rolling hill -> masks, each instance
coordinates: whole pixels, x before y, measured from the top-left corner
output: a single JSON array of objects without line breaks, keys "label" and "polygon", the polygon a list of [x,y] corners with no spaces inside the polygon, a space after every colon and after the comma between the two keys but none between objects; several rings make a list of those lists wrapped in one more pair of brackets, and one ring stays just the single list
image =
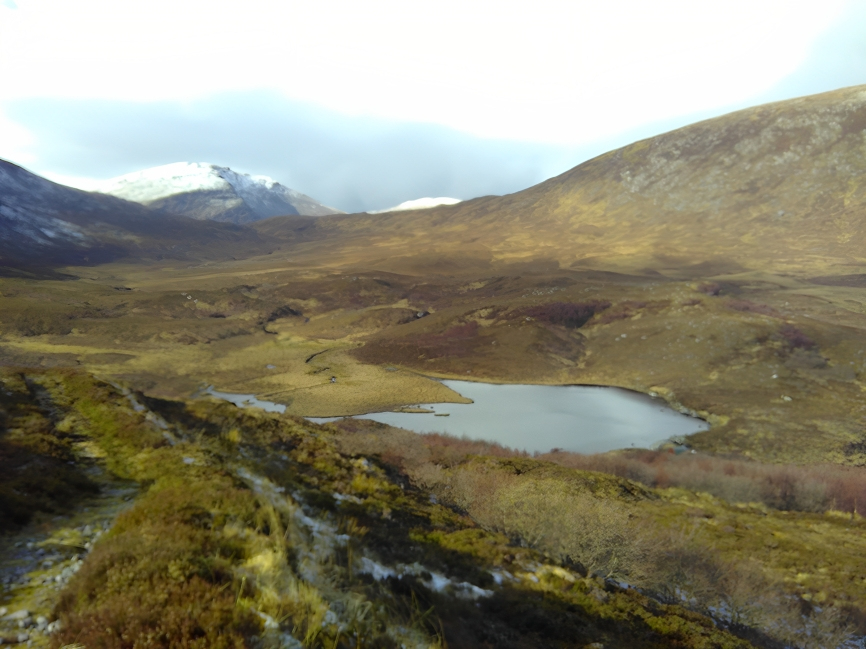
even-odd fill
[{"label": "rolling hill", "polygon": [[[660,272],[677,276],[708,276],[758,270],[805,276],[859,273],[866,267],[866,185],[862,180],[866,166],[866,85],[751,108],[699,123],[609,152],[529,189],[506,196],[482,198],[417,212],[328,218],[304,229],[305,250],[322,257],[324,242],[329,259],[385,269],[415,268],[423,258],[474,260],[487,264],[546,260],[560,268],[613,270],[634,273]],[[285,220],[271,219],[255,226],[269,236],[280,236],[287,228]]]}]

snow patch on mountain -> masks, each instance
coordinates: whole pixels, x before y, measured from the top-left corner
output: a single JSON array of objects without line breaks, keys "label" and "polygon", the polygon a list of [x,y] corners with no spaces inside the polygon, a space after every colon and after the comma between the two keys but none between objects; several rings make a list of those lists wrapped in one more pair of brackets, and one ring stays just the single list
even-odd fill
[{"label": "snow patch on mountain", "polygon": [[426,197],[422,198],[406,201],[388,209],[367,212],[371,214],[385,213],[387,212],[426,209],[442,205],[454,205],[463,201],[460,199],[445,197]]},{"label": "snow patch on mountain", "polygon": [[207,191],[234,190],[241,198],[254,197],[263,189],[271,190],[292,198],[298,198],[305,196],[298,191],[287,188],[268,176],[244,174],[236,172],[229,168],[206,163],[177,162],[139,171],[96,183],[93,190],[145,204],[173,195],[196,191]]},{"label": "snow patch on mountain", "polygon": [[[268,176],[239,173],[229,168],[207,163],[176,162],[131,173],[94,184],[93,190],[147,205],[156,203],[192,217],[221,220],[216,201],[225,201],[226,211],[236,208],[242,200],[251,214],[243,221],[260,219],[283,214],[297,214],[313,216],[342,213],[338,210],[325,206],[302,193],[284,186]],[[186,204],[186,210],[182,209],[175,203],[165,204],[163,200],[182,195],[211,193],[206,209],[204,201],[196,205]]]}]

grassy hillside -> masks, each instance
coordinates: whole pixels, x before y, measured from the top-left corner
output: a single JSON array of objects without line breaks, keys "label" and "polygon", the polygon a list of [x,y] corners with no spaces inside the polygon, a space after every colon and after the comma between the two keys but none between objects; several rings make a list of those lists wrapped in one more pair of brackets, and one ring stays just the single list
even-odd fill
[{"label": "grassy hillside", "polygon": [[[33,256],[34,266],[0,272],[0,547],[6,583],[0,605],[44,616],[54,635],[33,632],[37,647],[77,642],[89,647],[164,646],[191,647],[437,647],[834,647],[866,629],[862,575],[866,372],[862,174],[866,91],[855,88],[734,113],[611,152],[524,192],[410,213],[268,220],[247,231],[216,224],[129,219],[106,208],[106,241],[120,241],[114,262]],[[694,452],[681,457],[644,450],[586,457],[558,452],[535,458],[501,448],[348,421],[320,428],[299,417],[353,414],[463,399],[434,377],[517,383],[614,385],[660,396],[675,408],[706,419],[712,428],[685,441]],[[207,398],[207,386],[286,404],[285,416],[239,409]],[[0,620],[0,638],[12,639],[14,620]]]},{"label": "grassy hillside", "polygon": [[276,218],[255,226],[261,232],[290,241],[309,241],[294,252],[319,256],[319,263],[361,263],[383,269],[418,270],[424,263],[441,267],[526,261],[547,261],[563,268],[594,268],[634,273],[657,272],[694,277],[762,270],[804,278],[821,275],[861,273],[865,260],[863,213],[866,191],[862,183],[866,126],[866,88],[862,86],[756,107],[702,122],[607,153],[527,190],[506,196],[482,198],[452,206],[414,212],[366,216],[328,217],[290,236],[293,220]]},{"label": "grassy hillside", "polygon": [[[773,647],[778,640],[793,641],[795,647],[832,646],[854,629],[862,587],[847,580],[862,539],[861,521],[819,515],[791,517],[765,509],[738,508],[697,494],[658,492],[624,479],[519,457],[489,446],[496,457],[477,456],[469,449],[374,425],[363,430],[327,427],[214,402],[164,401],[121,390],[80,373],[13,371],[2,374],[3,445],[48,461],[62,454],[71,471],[103,485],[118,478],[140,485],[88,545],[59,596],[49,597],[43,584],[54,583],[51,561],[21,573],[0,603],[13,611],[24,606],[60,622],[50,646],[78,642],[87,647],[124,647],[148,637],[149,646],[472,647],[586,646]],[[83,543],[67,522],[76,512],[76,502],[46,502],[31,486],[7,491],[10,473],[0,475],[0,507],[24,498],[36,528],[25,529],[25,538],[61,563],[60,548]],[[782,538],[786,555],[754,555],[754,566],[742,564],[747,548],[724,541],[732,525],[751,532],[758,546]],[[803,547],[816,525],[824,529],[825,548],[810,555]],[[34,445],[21,429],[36,426],[55,447]],[[802,575],[785,584],[791,547]],[[791,604],[784,594],[793,588],[806,608]],[[698,534],[680,528],[683,520],[697,521]],[[49,639],[34,630],[32,639],[41,647]]]}]

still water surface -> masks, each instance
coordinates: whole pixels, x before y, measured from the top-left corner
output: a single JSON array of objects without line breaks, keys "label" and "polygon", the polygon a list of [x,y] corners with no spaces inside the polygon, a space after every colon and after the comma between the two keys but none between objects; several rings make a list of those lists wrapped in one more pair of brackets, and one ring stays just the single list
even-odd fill
[{"label": "still water surface", "polygon": [[[384,412],[357,416],[423,433],[436,432],[496,442],[506,446],[531,452],[547,452],[554,448],[583,453],[595,453],[634,446],[646,448],[674,436],[681,436],[708,429],[707,422],[675,412],[663,402],[644,395],[617,388],[589,386],[552,386],[500,384],[445,380],[444,385],[475,402],[471,404],[420,404],[438,414],[448,413],[447,417],[432,414]],[[316,422],[332,421],[336,418],[309,418]]]},{"label": "still water surface", "polygon": [[[506,446],[531,452],[547,452],[554,448],[583,453],[595,453],[630,447],[650,447],[663,440],[708,429],[707,422],[675,412],[661,401],[644,395],[617,388],[590,386],[553,386],[498,384],[445,380],[444,385],[475,402],[471,404],[419,404],[434,413],[382,412],[356,416],[423,433],[444,433],[495,442]],[[254,406],[273,412],[285,412],[285,405],[256,399],[254,395],[219,392],[210,387],[207,392],[215,397],[227,400],[241,407]],[[340,418],[308,418],[318,424]]]}]

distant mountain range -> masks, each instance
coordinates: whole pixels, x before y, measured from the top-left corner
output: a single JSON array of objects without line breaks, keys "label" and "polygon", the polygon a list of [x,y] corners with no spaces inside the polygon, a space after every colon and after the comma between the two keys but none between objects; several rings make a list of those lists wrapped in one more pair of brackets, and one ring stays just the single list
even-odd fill
[{"label": "distant mountain range", "polygon": [[141,204],[168,213],[183,215],[196,219],[243,224],[275,216],[286,215],[319,216],[344,213],[327,206],[266,176],[243,174],[229,168],[206,163],[178,162],[142,170],[100,182],[92,186],[96,191]]},{"label": "distant mountain range", "polygon": [[0,268],[14,268],[101,263],[124,257],[190,259],[216,259],[242,255],[264,244],[255,232],[232,224],[195,221],[186,217],[153,210],[138,203],[99,193],[83,191],[51,182],[12,163],[0,159]]},{"label": "distant mountain range", "polygon": [[[866,134],[866,85],[751,108],[695,124],[612,151],[533,187],[507,196],[478,198],[450,205],[457,199],[420,199],[398,205],[386,214],[341,214],[266,177],[250,176],[208,164],[175,163],[102,182],[100,189],[113,196],[79,191],[50,182],[9,163],[0,163],[0,259],[27,259],[50,250],[56,263],[91,263],[124,255],[187,255],[244,256],[242,241],[260,250],[280,244],[294,258],[327,259],[388,270],[434,268],[446,272],[452,263],[458,266],[537,261],[563,268],[616,270],[625,273],[712,276],[758,270],[811,276],[866,272],[866,196],[864,150]],[[230,239],[239,243],[232,250],[225,246]]]}]

